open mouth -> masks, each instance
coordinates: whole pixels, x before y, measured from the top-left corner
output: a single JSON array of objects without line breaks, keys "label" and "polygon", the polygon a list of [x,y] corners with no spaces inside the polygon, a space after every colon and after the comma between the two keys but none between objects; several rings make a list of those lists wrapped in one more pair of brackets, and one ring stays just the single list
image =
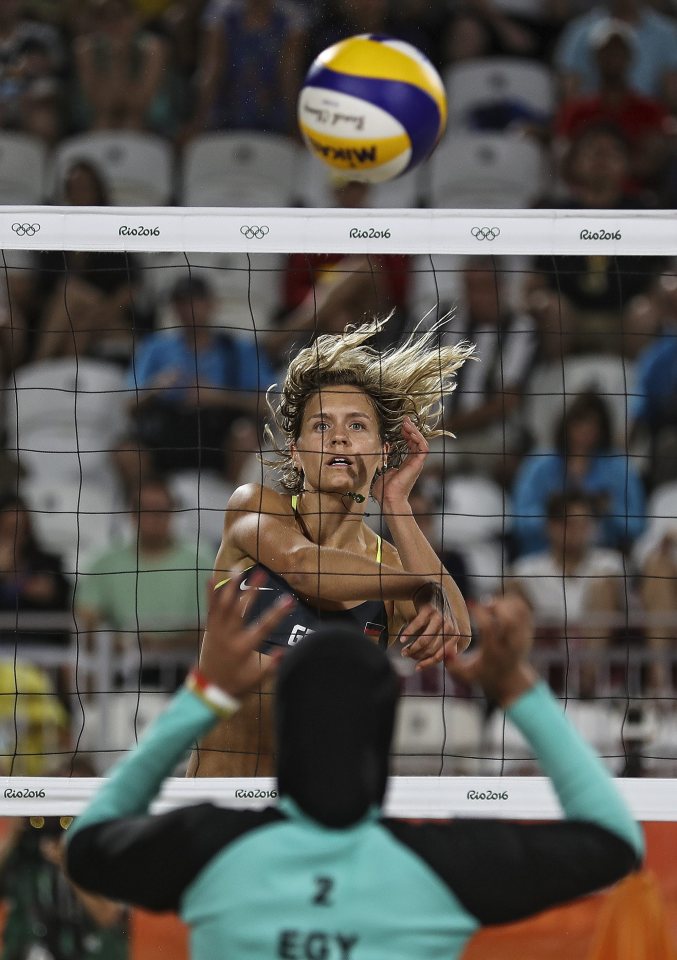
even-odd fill
[{"label": "open mouth", "polygon": [[352,466],[352,462],[351,458],[340,456],[335,456],[327,461],[327,465],[331,467],[348,467]]}]

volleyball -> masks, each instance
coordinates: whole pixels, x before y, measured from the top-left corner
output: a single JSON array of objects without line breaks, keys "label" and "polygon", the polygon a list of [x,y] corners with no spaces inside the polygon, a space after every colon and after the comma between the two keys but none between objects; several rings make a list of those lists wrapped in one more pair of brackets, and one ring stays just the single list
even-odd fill
[{"label": "volleyball", "polygon": [[334,171],[355,180],[380,182],[392,179],[412,169],[428,157],[443,134],[446,122],[447,108],[443,82],[431,62],[414,45],[392,38],[365,34],[348,38],[325,49],[312,63],[305,78],[298,100],[298,123],[305,142],[310,151]]}]

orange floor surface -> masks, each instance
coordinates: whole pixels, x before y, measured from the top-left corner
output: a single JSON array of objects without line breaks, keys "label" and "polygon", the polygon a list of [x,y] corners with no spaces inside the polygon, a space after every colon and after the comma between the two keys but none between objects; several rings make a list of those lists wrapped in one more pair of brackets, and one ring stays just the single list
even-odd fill
[{"label": "orange floor surface", "polygon": [[[532,920],[481,932],[472,940],[462,960],[587,960],[593,934],[605,895],[601,894],[543,914]],[[156,915],[137,910],[133,912],[132,933],[132,960],[188,960],[188,941],[186,928],[177,918],[167,915]],[[647,866],[658,878],[668,915],[673,939],[677,945],[677,823],[645,823],[648,851]]]}]

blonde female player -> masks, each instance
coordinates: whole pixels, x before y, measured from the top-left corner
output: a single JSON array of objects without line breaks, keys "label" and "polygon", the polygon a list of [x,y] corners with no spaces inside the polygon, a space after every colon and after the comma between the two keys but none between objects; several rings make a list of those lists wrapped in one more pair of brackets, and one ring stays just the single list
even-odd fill
[{"label": "blonde female player", "polygon": [[[293,593],[297,603],[263,648],[262,655],[294,645],[327,621],[358,624],[365,636],[382,645],[400,642],[403,656],[415,659],[418,670],[441,662],[450,645],[460,652],[469,644],[470,630],[467,608],[456,585],[416,523],[407,500],[427,458],[429,438],[437,436],[443,396],[454,389],[456,371],[474,351],[472,345],[437,346],[437,330],[413,335],[399,346],[380,353],[367,343],[386,321],[377,321],[333,335],[321,335],[291,361],[276,407],[269,403],[282,444],[267,429],[281,480],[281,491],[254,484],[238,487],[227,505],[222,543],[215,563],[216,587],[238,574],[247,617],[258,615],[282,593]],[[189,776],[270,776],[273,772],[271,689],[262,688],[250,697],[237,714],[208,735],[190,760]],[[382,540],[364,521],[369,494],[379,501],[394,544]]]}]

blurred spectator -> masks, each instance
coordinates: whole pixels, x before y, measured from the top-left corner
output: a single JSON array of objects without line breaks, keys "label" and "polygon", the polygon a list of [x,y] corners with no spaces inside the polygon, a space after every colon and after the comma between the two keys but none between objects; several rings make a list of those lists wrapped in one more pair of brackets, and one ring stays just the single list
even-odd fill
[{"label": "blurred spectator", "polygon": [[0,775],[30,777],[47,775],[55,757],[71,750],[70,725],[67,710],[58,695],[55,683],[45,670],[17,656],[18,651],[12,649],[6,659],[0,659]]},{"label": "blurred spectator", "polygon": [[457,389],[446,400],[445,427],[456,435],[457,439],[450,452],[467,466],[480,467],[500,482],[509,482],[514,468],[513,458],[521,455],[526,441],[520,415],[523,393],[536,360],[537,342],[535,327],[532,318],[511,308],[502,272],[496,271],[492,260],[476,257],[465,260],[462,277],[463,282],[458,313],[454,315],[453,334],[446,334],[455,341],[466,339],[476,344],[480,363],[466,363],[459,373]]},{"label": "blurred spectator", "polygon": [[[108,628],[116,633],[116,650],[120,653],[139,650],[142,660],[152,660],[155,653],[163,656],[177,654],[176,683],[183,674],[179,661],[196,652],[202,620],[203,605],[213,562],[213,554],[195,545],[194,539],[184,541],[174,536],[171,517],[175,506],[167,484],[161,479],[147,478],[142,481],[132,505],[134,525],[133,536],[128,543],[108,548],[93,558],[80,574],[76,585],[75,604],[79,630],[86,634]],[[141,682],[157,685],[158,673],[144,669],[140,672]]]},{"label": "blurred spectator", "polygon": [[513,494],[513,534],[517,555],[536,553],[547,547],[546,523],[548,498],[556,493],[563,493],[572,488],[583,490],[594,502],[600,519],[598,545],[624,550],[641,534],[645,524],[645,499],[642,484],[632,464],[624,452],[613,448],[609,410],[603,398],[591,391],[572,398],[556,432],[552,452],[531,453],[524,461],[516,477]]},{"label": "blurred spectator", "polygon": [[110,452],[111,462],[124,504],[131,503],[138,494],[141,483],[154,475],[152,452],[131,436],[123,436]]},{"label": "blurred spectator", "polygon": [[63,61],[63,53],[58,34],[51,26],[23,18],[21,0],[4,0],[0,5],[0,128],[20,130],[39,137],[49,144],[55,143],[63,131],[61,111],[63,94],[60,73]]},{"label": "blurred spectator", "polygon": [[246,414],[256,422],[261,409],[261,394],[274,382],[275,376],[267,357],[256,341],[234,336],[217,326],[215,314],[216,303],[210,284],[200,276],[180,278],[172,290],[172,304],[177,326],[149,335],[136,351],[128,379],[132,408],[138,439],[154,451],[155,462],[164,469],[180,469],[193,466],[220,466],[224,439],[232,419]]},{"label": "blurred spectator", "polygon": [[26,358],[29,340],[29,331],[25,312],[30,309],[33,285],[36,280],[32,269],[33,259],[29,251],[8,251],[6,255],[12,260],[12,269],[7,270],[5,276],[0,284],[0,378],[3,382]]},{"label": "blurred spectator", "polygon": [[493,0],[470,0],[454,4],[444,34],[443,60],[448,66],[462,61],[495,55],[538,57],[541,47],[538,35],[531,24],[515,18],[498,3]]},{"label": "blurred spectator", "polygon": [[672,273],[665,272],[658,281],[656,294],[662,322],[659,336],[640,353],[637,363],[633,395],[630,399],[631,430],[634,438],[645,436],[649,441],[650,464],[648,478],[651,485],[656,486],[677,478],[677,277]]},{"label": "blurred spectator", "polygon": [[[133,327],[139,325],[140,319],[133,302],[139,279],[138,261],[134,254],[111,251],[52,251],[39,254],[38,262],[38,281],[36,285],[36,310],[44,303],[34,358],[39,360],[82,354],[100,358],[125,361],[131,355]],[[62,195],[56,199],[66,206],[109,205],[108,189],[101,171],[89,160],[76,160],[65,173]]]},{"label": "blurred spectator", "polygon": [[193,107],[193,95],[192,82],[199,64],[201,23],[205,0],[133,0],[138,17],[143,28],[158,34],[167,43],[169,50],[169,58],[172,68],[172,85],[174,89],[173,101],[177,109],[179,129],[191,114]]},{"label": "blurred spectator", "polygon": [[[527,280],[527,302],[531,311],[538,319],[544,338],[566,353],[577,352],[619,353],[635,332],[628,326],[633,319],[623,314],[632,298],[649,291],[654,282],[659,266],[658,259],[650,256],[614,257],[593,253],[587,255],[537,256],[534,260],[535,273]],[[589,210],[608,209],[617,210],[642,208],[643,202],[637,194],[628,192],[631,181],[630,146],[617,128],[606,126],[587,126],[573,139],[563,160],[563,175],[569,193],[566,197],[545,198],[537,206]]]},{"label": "blurred spectator", "polygon": [[445,549],[442,544],[442,526],[443,522],[442,501],[438,487],[432,480],[419,480],[415,490],[409,495],[409,503],[417,524],[438,554],[445,569],[451,574],[463,596],[467,600],[473,599],[473,590],[464,557],[460,551],[453,549]]},{"label": "blurred spectator", "polygon": [[26,17],[44,23],[48,23],[60,29],[67,25],[72,14],[77,0],[23,0],[22,9]]},{"label": "blurred spectator", "polygon": [[173,8],[183,4],[178,4],[173,0],[132,0],[132,7],[136,12],[139,22],[145,26],[160,26],[164,24],[169,17],[173,14]]},{"label": "blurred spectator", "polygon": [[74,51],[77,87],[74,105],[74,123],[76,128],[86,130],[113,130],[117,129],[150,131],[167,136],[175,133],[178,120],[172,98],[172,67],[166,42],[159,36],[141,28],[131,0],[89,0],[91,21],[90,28],[76,39]]},{"label": "blurred spectator", "polygon": [[[42,549],[33,530],[30,514],[26,505],[20,497],[11,494],[7,494],[0,498],[0,611],[11,613],[30,611],[67,611],[70,607],[70,586],[63,573],[60,558]],[[67,638],[59,633],[42,632],[29,634],[22,631],[18,633],[12,628],[0,631],[5,636],[20,646],[32,638],[44,642],[67,642]]]},{"label": "blurred spectator", "polygon": [[[516,561],[512,569],[508,589],[518,590],[527,600],[534,612],[537,639],[566,637],[567,642],[576,641],[585,652],[592,651],[598,652],[607,646],[614,631],[616,615],[623,613],[626,599],[624,561],[621,552],[595,547],[596,514],[593,499],[573,488],[563,493],[555,493],[547,501],[546,548]],[[594,693],[597,670],[594,660],[584,659],[581,672],[581,692],[588,697]]]},{"label": "blurred spectator", "polygon": [[589,11],[572,20],[564,30],[559,40],[554,56],[555,64],[561,76],[564,100],[598,91],[600,79],[594,51],[600,35],[608,33],[611,19],[620,21],[629,28],[633,37],[635,52],[630,73],[630,85],[636,92],[664,101],[671,111],[677,104],[677,25],[673,19],[660,13],[644,0],[610,0],[595,6]]},{"label": "blurred spectator", "polygon": [[[129,955],[127,911],[123,906],[80,889],[67,878],[63,869],[63,834],[73,817],[33,816],[29,818],[7,818],[0,840],[0,895],[9,907],[4,932],[3,960],[125,960]],[[80,759],[52,775],[89,777],[97,775],[89,764]]]},{"label": "blurred spectator", "polygon": [[632,178],[638,184],[656,184],[665,164],[667,149],[666,131],[668,112],[659,100],[636,91],[630,86],[630,72],[635,52],[635,42],[631,27],[619,20],[613,20],[603,25],[605,29],[596,31],[591,44],[599,78],[598,91],[590,95],[572,98],[564,102],[554,124],[554,135],[561,141],[559,149],[565,149],[567,144],[588,127],[603,124],[615,125],[627,140],[631,150]]},{"label": "blurred spectator", "polygon": [[185,134],[189,136],[212,130],[246,129],[286,134],[296,132],[296,102],[301,79],[303,46],[306,41],[303,17],[299,8],[282,0],[233,0],[225,4],[219,0],[211,0],[204,15],[203,45],[197,79],[197,103]]},{"label": "blurred spectator", "polygon": [[[295,253],[288,256],[285,274],[279,327],[264,334],[262,340],[271,356],[282,356],[296,341],[307,342],[311,333],[340,333],[348,323],[356,323],[395,312],[386,329],[375,341],[376,349],[382,349],[397,340],[403,329],[408,302],[410,257],[405,254],[376,255],[314,254]],[[335,177],[332,182],[333,201],[337,208],[369,208],[369,183]]]},{"label": "blurred spectator", "polygon": [[[436,63],[439,58],[439,45],[446,19],[443,4],[431,4],[423,0],[398,0],[397,4],[384,0],[330,0],[330,2],[317,6],[316,21],[312,26],[306,50],[306,61],[307,65],[325,48],[353,35],[370,34],[391,36],[414,45]],[[308,4],[309,12],[313,4]]]},{"label": "blurred spectator", "polygon": [[204,469],[178,469],[169,476],[168,481],[178,508],[175,520],[175,529],[187,539],[198,537],[216,552],[223,536],[223,520],[225,505],[236,488],[247,482],[263,483],[267,472],[261,462],[261,446],[256,425],[249,417],[239,417],[230,424],[224,439],[220,464]]},{"label": "blurred spectator", "polygon": [[645,554],[640,570],[640,594],[646,618],[647,643],[657,656],[650,668],[648,681],[651,692],[658,695],[672,695],[672,676],[664,655],[675,653],[677,638],[677,484],[669,484],[672,506],[663,498],[663,507],[666,515],[661,518],[663,531],[657,544]]}]

